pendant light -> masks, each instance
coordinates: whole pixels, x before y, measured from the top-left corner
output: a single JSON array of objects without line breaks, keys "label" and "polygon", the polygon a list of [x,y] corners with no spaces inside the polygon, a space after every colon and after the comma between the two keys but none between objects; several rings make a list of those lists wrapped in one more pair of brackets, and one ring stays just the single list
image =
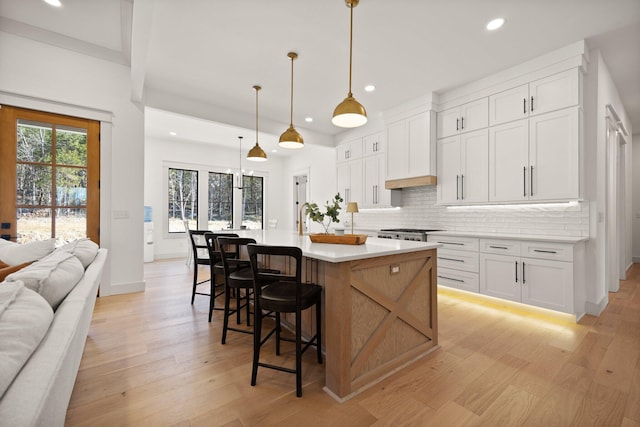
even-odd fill
[{"label": "pendant light", "polygon": [[304,142],[303,138],[300,134],[295,128],[293,124],[293,61],[299,56],[294,52],[289,52],[287,56],[291,59],[291,87],[290,94],[291,92],[290,103],[290,124],[288,129],[280,136],[279,141],[279,146],[286,148],[293,149],[304,148]]},{"label": "pendant light", "polygon": [[254,85],[253,88],[256,94],[256,143],[254,147],[248,152],[247,159],[253,161],[267,161],[267,156],[263,149],[259,146],[258,139],[258,93],[261,87],[257,85]]},{"label": "pendant light", "polygon": [[354,98],[351,90],[352,84],[352,57],[353,23],[353,8],[358,5],[359,0],[345,0],[347,5],[350,9],[350,41],[349,84],[349,91],[347,96],[335,109],[333,114],[332,123],[339,127],[350,128],[362,126],[367,123],[367,117],[365,108]]}]

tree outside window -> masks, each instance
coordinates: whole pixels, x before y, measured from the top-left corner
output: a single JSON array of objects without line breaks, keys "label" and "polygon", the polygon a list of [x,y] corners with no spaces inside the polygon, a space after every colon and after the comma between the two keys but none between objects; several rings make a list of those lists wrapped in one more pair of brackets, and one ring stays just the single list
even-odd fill
[{"label": "tree outside window", "polygon": [[217,230],[233,228],[233,174],[223,173],[209,172],[208,201],[208,230]]},{"label": "tree outside window", "polygon": [[248,229],[263,229],[263,177],[255,176],[251,176],[243,175],[242,226]]},{"label": "tree outside window", "polygon": [[188,229],[198,229],[198,171],[192,170],[169,168],[168,191],[169,191],[168,204],[168,215],[169,225],[168,229],[169,233],[181,232],[185,232],[185,222],[188,223]]},{"label": "tree outside window", "polygon": [[87,236],[87,129],[50,123],[19,119],[17,123],[16,170],[16,216],[21,243],[55,237],[62,243]]}]

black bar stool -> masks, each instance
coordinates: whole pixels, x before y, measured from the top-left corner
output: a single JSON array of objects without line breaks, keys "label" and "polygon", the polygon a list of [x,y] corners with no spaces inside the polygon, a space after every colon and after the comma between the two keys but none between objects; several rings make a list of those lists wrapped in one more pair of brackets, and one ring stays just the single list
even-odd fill
[{"label": "black bar stool", "polygon": [[[225,301],[223,330],[221,343],[225,344],[228,330],[250,334],[253,334],[253,330],[240,329],[229,326],[229,317],[236,313],[236,324],[241,324],[241,310],[246,307],[246,324],[250,327],[250,305],[253,294],[253,274],[251,268],[249,259],[241,259],[242,248],[250,244],[256,244],[255,239],[251,238],[218,237],[218,244],[224,269],[225,283]],[[231,293],[235,293],[236,304],[234,309],[230,308]],[[260,272],[280,273],[280,271],[260,268]],[[242,305],[240,291],[242,288],[245,292],[245,301]]]},{"label": "black bar stool", "polygon": [[[208,231],[204,233],[204,238],[209,259],[210,275],[210,302],[209,307],[208,322],[212,322],[212,316],[213,310],[223,310],[223,308],[215,308],[215,299],[224,292],[224,281],[221,283],[216,283],[215,279],[216,275],[223,275],[224,273],[219,250],[217,243],[217,238],[222,236],[227,237],[238,237],[238,235],[233,233],[213,233]],[[219,291],[216,289],[222,289]]]},{"label": "black bar stool", "polygon": [[[302,252],[298,247],[254,245],[247,246],[254,279],[255,316],[254,329],[254,351],[252,369],[251,386],[256,385],[258,366],[296,374],[296,397],[302,397],[301,356],[312,345],[316,346],[318,363],[322,363],[321,334],[321,302],[322,288],[315,284],[301,283],[302,261]],[[261,346],[275,333],[276,337],[276,354],[280,355],[280,340],[295,342],[296,352],[296,368],[292,369],[259,361]],[[258,255],[287,258],[283,266],[295,261],[295,274],[261,272],[258,263]],[[303,342],[301,329],[302,311],[314,306],[316,310],[316,334],[308,341]],[[296,324],[294,340],[281,337],[280,313],[295,313]],[[261,337],[262,319],[266,316],[262,310],[275,312],[276,318],[276,325],[263,340]]]},{"label": "black bar stool", "polygon": [[196,289],[198,285],[206,283],[209,279],[198,281],[198,265],[209,265],[210,263],[209,253],[207,249],[205,238],[205,233],[211,233],[207,230],[188,230],[192,248],[193,260],[193,266],[194,270],[191,303],[193,305],[196,294],[210,296],[209,293],[200,292]]}]

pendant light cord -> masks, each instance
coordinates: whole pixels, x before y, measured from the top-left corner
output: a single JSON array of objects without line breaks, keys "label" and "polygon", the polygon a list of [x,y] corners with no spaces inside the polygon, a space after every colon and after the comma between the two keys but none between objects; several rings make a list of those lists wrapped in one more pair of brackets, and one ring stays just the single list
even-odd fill
[{"label": "pendant light cord", "polygon": [[349,88],[348,97],[352,97],[352,56],[353,34],[353,4],[349,4],[350,12],[350,49],[349,76]]},{"label": "pendant light cord", "polygon": [[259,86],[254,86],[254,87],[256,94],[256,144],[258,144],[258,96]]},{"label": "pendant light cord", "polygon": [[295,56],[291,55],[291,80],[290,93],[291,91],[290,100],[290,127],[293,127],[293,76],[293,67],[294,57]]}]

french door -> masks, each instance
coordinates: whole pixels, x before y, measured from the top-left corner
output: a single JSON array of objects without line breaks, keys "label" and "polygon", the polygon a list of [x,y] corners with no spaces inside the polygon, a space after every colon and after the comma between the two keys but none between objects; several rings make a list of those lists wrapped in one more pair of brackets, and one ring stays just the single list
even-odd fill
[{"label": "french door", "polygon": [[99,179],[100,175],[99,140],[100,123],[97,121],[23,109],[2,105],[0,109],[0,234],[2,238],[25,243],[30,241],[56,238],[60,243],[84,237],[88,237],[99,244]]}]

